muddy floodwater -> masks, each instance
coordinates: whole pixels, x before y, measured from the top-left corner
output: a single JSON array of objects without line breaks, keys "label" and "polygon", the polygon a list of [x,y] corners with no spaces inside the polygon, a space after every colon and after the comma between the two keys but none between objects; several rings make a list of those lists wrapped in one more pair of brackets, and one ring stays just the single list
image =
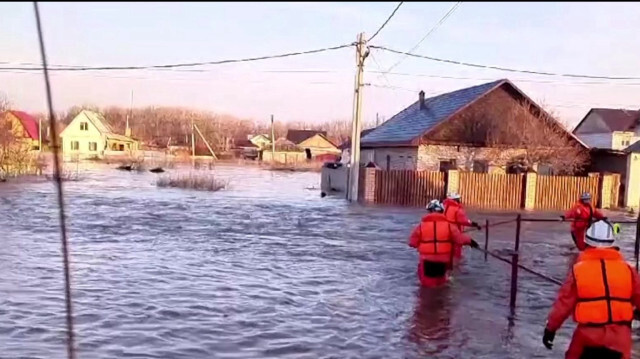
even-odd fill
[{"label": "muddy floodwater", "polygon": [[[406,245],[408,235],[424,213],[419,209],[399,209],[350,205],[337,198],[320,198],[318,173],[269,172],[256,168],[220,166],[215,173],[230,181],[230,189],[215,193],[156,188],[154,173],[123,173],[105,166],[82,171],[83,181],[66,183],[78,358],[562,358],[573,328],[570,319],[558,333],[553,351],[546,350],[540,343],[544,322],[558,287],[521,271],[515,317],[508,311],[510,266],[465,248],[465,259],[448,285],[436,290],[420,290],[415,273],[417,254]],[[62,272],[54,186],[49,182],[0,183],[0,358],[65,358],[65,329]],[[524,223],[520,262],[554,277],[563,279],[574,253],[566,224]],[[490,249],[506,256],[513,247],[514,224],[491,228]],[[623,225],[622,248],[629,261],[632,257],[635,228]],[[514,215],[473,214],[474,219],[508,219]],[[473,237],[483,244],[485,234],[475,232]],[[640,353],[640,342],[636,341],[634,351]],[[550,214],[526,214],[532,216],[554,216]]]}]

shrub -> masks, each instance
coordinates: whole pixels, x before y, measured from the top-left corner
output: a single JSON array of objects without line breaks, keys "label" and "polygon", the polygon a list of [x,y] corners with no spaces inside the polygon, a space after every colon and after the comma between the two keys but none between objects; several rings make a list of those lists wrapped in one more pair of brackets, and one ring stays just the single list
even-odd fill
[{"label": "shrub", "polygon": [[217,178],[213,174],[207,173],[188,173],[190,174],[170,175],[161,176],[157,181],[157,186],[166,188],[167,187],[208,191],[215,192],[224,189],[228,187],[228,182]]}]

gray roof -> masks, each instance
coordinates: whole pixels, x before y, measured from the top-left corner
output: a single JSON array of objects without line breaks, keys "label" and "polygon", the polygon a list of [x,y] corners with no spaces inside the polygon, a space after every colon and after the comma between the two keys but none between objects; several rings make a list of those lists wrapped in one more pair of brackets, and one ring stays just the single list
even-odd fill
[{"label": "gray roof", "polygon": [[384,144],[409,145],[414,140],[433,128],[436,125],[449,118],[461,109],[478,99],[490,91],[508,81],[503,79],[454,91],[425,99],[426,109],[420,110],[420,106],[419,101],[417,101],[394,116],[361,139],[362,146]]},{"label": "gray roof", "polygon": [[639,153],[640,151],[640,141],[636,141],[636,142],[627,147],[624,151],[628,153]]}]

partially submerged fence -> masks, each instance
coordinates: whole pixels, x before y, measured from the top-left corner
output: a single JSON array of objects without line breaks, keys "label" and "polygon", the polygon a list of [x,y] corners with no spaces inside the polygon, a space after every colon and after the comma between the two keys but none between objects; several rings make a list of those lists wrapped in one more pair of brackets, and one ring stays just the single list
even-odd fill
[{"label": "partially submerged fence", "polygon": [[[442,198],[445,194],[445,173],[437,172],[399,170],[401,171],[375,171],[375,197],[377,203],[381,203],[406,206],[421,206],[426,203],[435,198]],[[361,178],[367,178],[362,175]]]},{"label": "partially submerged fence", "polygon": [[[489,256],[511,265],[510,292],[510,307],[513,311],[516,305],[519,270],[523,270],[528,273],[534,275],[547,281],[558,285],[562,285],[562,280],[545,274],[520,264],[520,255],[521,233],[522,223],[528,222],[551,223],[564,221],[560,219],[523,218],[521,214],[518,214],[515,219],[492,223],[487,219],[483,227],[485,235],[484,249],[478,248],[484,255],[485,262]],[[490,239],[490,228],[516,222],[514,242],[514,248],[510,259],[499,255],[493,252],[489,249]],[[618,224],[630,224],[635,225],[634,259],[636,272],[640,270],[640,216],[634,221],[614,221]]]},{"label": "partially submerged fence", "polygon": [[594,199],[593,203],[602,208],[617,207],[617,191],[620,177],[616,174],[592,175],[585,177],[557,176],[542,176],[535,173],[519,174],[497,174],[461,172],[457,171],[439,172],[400,170],[384,171],[371,168],[363,168],[360,175],[361,185],[360,200],[365,203],[411,206],[425,206],[431,199],[442,199],[447,192],[457,192],[461,194],[464,203],[469,207],[494,209],[561,210],[568,209],[576,200],[582,192],[590,192]]},{"label": "partially submerged fence", "polygon": [[588,191],[592,194],[594,203],[598,203],[599,195],[599,176],[581,177],[557,176],[538,176],[536,182],[536,187],[535,208],[542,210],[551,210],[561,208],[570,208],[582,192]]},{"label": "partially submerged fence", "polygon": [[523,178],[524,176],[516,174],[504,174],[464,173],[460,173],[459,184],[459,193],[464,194],[464,204],[470,207],[497,209],[517,209],[521,208],[522,198]]}]

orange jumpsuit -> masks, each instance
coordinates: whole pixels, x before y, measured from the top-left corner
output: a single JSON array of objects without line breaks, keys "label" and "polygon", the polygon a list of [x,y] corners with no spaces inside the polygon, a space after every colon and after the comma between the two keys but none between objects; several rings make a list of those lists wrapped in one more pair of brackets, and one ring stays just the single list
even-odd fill
[{"label": "orange jumpsuit", "polygon": [[[632,342],[630,322],[633,315],[633,306],[640,307],[640,284],[638,275],[624,260],[623,256],[616,249],[608,249],[588,248],[581,254],[560,290],[557,298],[548,317],[547,329],[553,332],[557,331],[569,315],[573,314],[575,320],[578,324],[564,358],[569,359],[579,359],[586,347],[603,347],[622,353],[622,359],[629,359],[631,355]],[[581,264],[585,261],[589,262],[589,269],[585,271]],[[608,295],[617,299],[611,300],[602,299]],[[606,264],[605,274],[599,269]],[[606,276],[607,285],[603,285],[603,280]],[[609,324],[612,320],[621,323]],[[601,323],[596,325],[582,323]],[[612,309],[609,315],[608,308]]]},{"label": "orange jumpsuit", "polygon": [[[472,222],[467,216],[462,205],[458,201],[451,199],[446,199],[442,202],[445,207],[444,214],[449,222],[457,225],[459,231],[462,232],[464,226],[471,226]],[[462,247],[457,245],[454,248],[454,259],[458,260],[462,258]]]},{"label": "orange jumpsuit", "polygon": [[[443,284],[447,281],[447,274],[452,262],[454,253],[454,245],[467,245],[471,244],[471,238],[461,233],[456,226],[451,224],[443,214],[439,213],[430,213],[422,218],[421,222],[413,231],[410,237],[409,246],[417,249],[420,254],[420,259],[418,267],[418,275],[422,285],[430,287],[437,286]],[[437,276],[429,276],[427,273],[430,267],[434,267],[434,264],[443,264],[442,274]]]},{"label": "orange jumpsuit", "polygon": [[571,234],[577,248],[581,251],[585,249],[585,234],[587,229],[594,220],[600,220],[605,218],[601,211],[597,210],[590,204],[586,204],[579,201],[569,210],[565,214],[565,218],[574,220],[571,224]]}]

